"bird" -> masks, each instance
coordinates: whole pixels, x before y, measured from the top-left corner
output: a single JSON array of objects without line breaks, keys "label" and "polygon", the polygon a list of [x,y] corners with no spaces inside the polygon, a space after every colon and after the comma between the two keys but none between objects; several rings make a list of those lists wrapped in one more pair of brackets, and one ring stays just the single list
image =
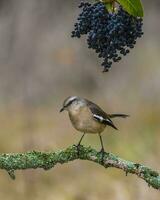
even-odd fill
[{"label": "bird", "polygon": [[64,111],[68,111],[69,117],[72,124],[74,128],[80,132],[84,133],[83,134],[78,143],[76,146],[79,148],[81,144],[83,137],[84,139],[85,134],[98,134],[100,139],[101,145],[101,149],[100,151],[103,155],[105,151],[101,134],[107,126],[109,126],[116,130],[118,130],[118,129],[114,124],[112,120],[113,119],[118,117],[121,118],[125,118],[129,117],[129,115],[123,114],[108,114],[104,111],[97,105],[91,101],[86,99],[87,98],[83,98],[76,96],[69,96],[64,100],[62,108],[61,107],[60,112]]}]

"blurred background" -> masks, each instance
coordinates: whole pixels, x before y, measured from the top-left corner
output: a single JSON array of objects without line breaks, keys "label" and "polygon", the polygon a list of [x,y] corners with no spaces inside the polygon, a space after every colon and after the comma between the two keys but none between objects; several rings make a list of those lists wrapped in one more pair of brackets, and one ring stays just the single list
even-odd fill
[{"label": "blurred background", "polygon": [[[32,150],[47,151],[62,149],[77,142],[81,135],[72,126],[66,113],[59,114],[59,110],[64,99],[70,95],[76,95],[88,98],[100,105],[108,113],[122,112],[132,116],[128,119],[116,119],[115,124],[121,130],[117,133],[110,128],[106,129],[103,135],[106,150],[114,153],[125,159],[146,164],[154,169],[160,170],[160,77],[160,26],[159,22],[160,16],[160,0],[144,0],[145,13],[144,24],[144,37],[139,39],[135,49],[119,63],[113,65],[109,73],[101,73],[100,61],[93,51],[88,49],[84,39],[71,39],[70,34],[79,11],[77,6],[80,1],[76,0],[0,0],[0,133],[0,153],[15,152],[23,152]],[[143,181],[132,175],[125,176],[124,172],[112,168],[107,170],[96,164],[85,161],[76,161],[63,165],[58,165],[53,169],[48,171],[36,170],[16,171],[17,179],[13,182],[5,171],[0,170],[0,198],[7,200],[39,200],[43,199],[50,200],[97,200],[101,199],[124,200],[159,200],[160,196],[158,191],[148,187]],[[96,149],[100,149],[100,143],[97,136],[87,135],[83,142],[86,146],[90,145]]]}]

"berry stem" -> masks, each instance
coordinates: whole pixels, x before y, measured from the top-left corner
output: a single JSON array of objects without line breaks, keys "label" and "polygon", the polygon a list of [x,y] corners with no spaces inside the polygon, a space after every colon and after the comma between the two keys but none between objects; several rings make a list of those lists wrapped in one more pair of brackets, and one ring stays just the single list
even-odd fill
[{"label": "berry stem", "polygon": [[115,10],[115,1],[113,1],[112,4],[112,9],[113,7],[112,11],[114,14]]}]

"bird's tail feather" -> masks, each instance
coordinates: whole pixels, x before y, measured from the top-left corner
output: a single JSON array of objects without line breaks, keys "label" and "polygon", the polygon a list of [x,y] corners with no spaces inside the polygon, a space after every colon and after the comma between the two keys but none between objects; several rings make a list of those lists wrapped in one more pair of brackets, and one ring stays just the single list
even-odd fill
[{"label": "bird's tail feather", "polygon": [[107,118],[109,119],[105,119],[104,123],[105,121],[105,125],[106,124],[117,130],[119,129],[113,124],[114,123],[110,120],[112,119]]},{"label": "bird's tail feather", "polygon": [[129,115],[123,114],[110,114],[109,117],[112,118],[120,117],[121,118],[125,118],[129,117]]}]

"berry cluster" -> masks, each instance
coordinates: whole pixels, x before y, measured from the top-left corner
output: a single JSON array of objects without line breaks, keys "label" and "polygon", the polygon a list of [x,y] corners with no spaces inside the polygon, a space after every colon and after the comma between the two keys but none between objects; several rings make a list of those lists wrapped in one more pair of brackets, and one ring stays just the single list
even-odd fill
[{"label": "berry cluster", "polygon": [[137,38],[141,37],[143,35],[142,28],[142,18],[136,17],[129,15],[120,5],[116,12],[111,13],[107,11],[105,4],[101,2],[97,2],[93,4],[82,2],[79,6],[82,10],[75,24],[75,28],[72,32],[72,37],[80,38],[82,35],[87,34],[87,38],[88,48],[94,49],[97,54],[99,58],[103,58],[102,67],[103,65],[103,71],[108,71],[111,66],[113,62],[117,62],[121,60],[122,56],[127,54],[131,51],[128,49],[132,49],[136,43]]}]

